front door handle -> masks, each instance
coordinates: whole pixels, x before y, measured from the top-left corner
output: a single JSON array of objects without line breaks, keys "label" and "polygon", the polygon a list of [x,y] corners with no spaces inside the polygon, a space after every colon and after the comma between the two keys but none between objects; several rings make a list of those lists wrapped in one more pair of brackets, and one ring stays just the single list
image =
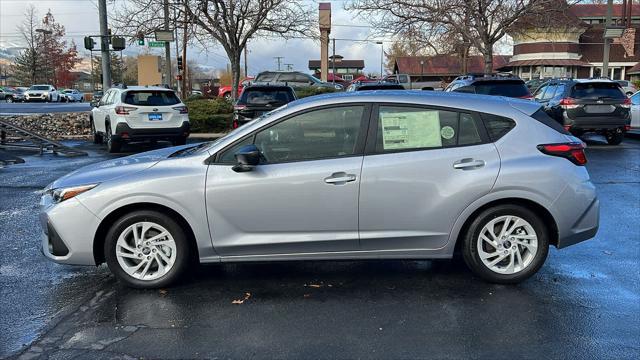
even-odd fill
[{"label": "front door handle", "polygon": [[454,169],[469,170],[480,168],[484,166],[485,164],[486,163],[482,160],[477,160],[470,158],[467,158],[454,162],[453,167]]},{"label": "front door handle", "polygon": [[330,176],[324,179],[324,182],[329,184],[342,185],[348,182],[351,182],[356,180],[356,176],[352,174],[348,174],[344,172],[338,172],[334,173]]}]

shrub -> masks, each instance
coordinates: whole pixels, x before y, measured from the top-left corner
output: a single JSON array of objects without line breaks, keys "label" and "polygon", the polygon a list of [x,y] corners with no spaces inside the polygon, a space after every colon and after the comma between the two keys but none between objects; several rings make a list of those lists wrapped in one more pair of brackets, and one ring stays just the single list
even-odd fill
[{"label": "shrub", "polygon": [[303,87],[305,88],[296,89],[296,95],[298,98],[302,98],[312,96],[328,93],[338,92],[338,89],[319,87]]},{"label": "shrub", "polygon": [[215,99],[189,99],[184,101],[185,105],[189,108],[189,120],[190,118],[192,132],[212,132],[225,131],[229,129],[232,120],[233,112],[233,105],[223,99]]}]

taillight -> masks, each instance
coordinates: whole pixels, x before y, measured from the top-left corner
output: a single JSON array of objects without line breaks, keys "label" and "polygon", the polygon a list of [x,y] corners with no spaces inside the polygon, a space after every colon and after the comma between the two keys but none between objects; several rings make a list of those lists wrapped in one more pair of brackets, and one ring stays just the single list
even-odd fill
[{"label": "taillight", "polygon": [[631,105],[632,103],[630,98],[625,98],[622,104],[621,103],[621,107],[629,109],[631,108]]},{"label": "taillight", "polygon": [[587,163],[587,159],[584,150],[585,147],[583,143],[573,142],[569,143],[564,143],[548,144],[538,145],[537,148],[543,153],[552,156],[556,156],[565,158],[577,165],[583,166]]},{"label": "taillight", "polygon": [[246,109],[246,105],[240,105],[236,104],[235,106],[234,104],[234,110],[242,110]]},{"label": "taillight", "polygon": [[119,115],[129,115],[131,111],[134,111],[138,109],[135,107],[121,106],[117,106],[115,109],[115,113]]},{"label": "taillight", "polygon": [[187,106],[175,106],[177,107],[172,107],[172,109],[179,111],[180,114],[188,114],[188,110]]},{"label": "taillight", "polygon": [[628,132],[629,131],[631,130],[631,125],[624,125],[624,131]]},{"label": "taillight", "polygon": [[566,131],[570,131],[570,130],[572,126],[570,125],[563,125],[563,126]]},{"label": "taillight", "polygon": [[574,109],[580,106],[577,103],[576,105],[575,99],[571,98],[564,98],[560,100],[559,105],[564,109]]},{"label": "taillight", "polygon": [[239,127],[238,121],[237,120],[233,120],[232,124],[232,128],[235,129]]}]

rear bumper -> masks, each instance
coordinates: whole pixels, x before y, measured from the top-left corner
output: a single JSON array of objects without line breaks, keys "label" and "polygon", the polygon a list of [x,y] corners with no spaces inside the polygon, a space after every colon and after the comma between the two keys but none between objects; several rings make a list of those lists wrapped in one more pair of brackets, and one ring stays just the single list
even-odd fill
[{"label": "rear bumper", "polygon": [[558,241],[557,248],[563,248],[593,238],[597,233],[599,226],[599,201],[596,194],[595,186],[588,180],[578,184],[567,186],[558,197],[552,206],[551,211],[556,221],[558,229]]},{"label": "rear bumper", "polygon": [[169,140],[182,137],[188,137],[190,133],[190,124],[188,121],[184,121],[180,127],[170,128],[132,128],[126,123],[118,123],[115,130],[115,133],[112,139],[124,141],[131,141],[147,139],[156,139],[160,140],[164,139]]},{"label": "rear bumper", "polygon": [[564,248],[595,237],[599,228],[599,200],[596,198],[582,215],[566,236],[559,238],[557,248],[559,249]]},{"label": "rear bumper", "polygon": [[563,119],[563,125],[572,127],[570,129],[589,130],[614,129],[623,128],[628,125],[630,125],[631,120],[629,116],[625,117],[617,117],[613,116],[609,117],[604,116],[592,117],[569,117],[565,111]]}]

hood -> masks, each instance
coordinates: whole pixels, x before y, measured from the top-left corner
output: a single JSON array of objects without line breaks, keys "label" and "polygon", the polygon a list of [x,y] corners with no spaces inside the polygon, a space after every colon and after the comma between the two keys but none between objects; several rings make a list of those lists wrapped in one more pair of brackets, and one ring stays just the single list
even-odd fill
[{"label": "hood", "polygon": [[101,183],[118,178],[136,173],[149,168],[179,150],[193,146],[192,144],[181,146],[164,148],[120,158],[104,161],[86,166],[72,172],[58,179],[48,186],[47,189],[53,189],[66,187]]}]

